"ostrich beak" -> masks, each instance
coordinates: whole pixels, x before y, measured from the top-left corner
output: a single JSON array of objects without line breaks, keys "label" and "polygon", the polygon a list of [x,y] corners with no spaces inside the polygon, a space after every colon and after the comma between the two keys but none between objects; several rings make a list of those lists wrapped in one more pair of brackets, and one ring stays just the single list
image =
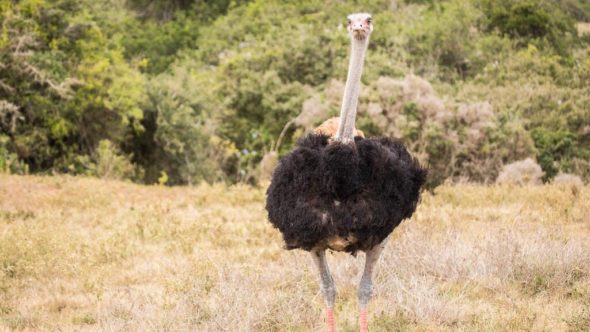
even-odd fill
[{"label": "ostrich beak", "polygon": [[362,40],[366,38],[367,36],[367,32],[362,26],[357,28],[353,27],[352,30],[352,35],[355,39],[360,40]]}]

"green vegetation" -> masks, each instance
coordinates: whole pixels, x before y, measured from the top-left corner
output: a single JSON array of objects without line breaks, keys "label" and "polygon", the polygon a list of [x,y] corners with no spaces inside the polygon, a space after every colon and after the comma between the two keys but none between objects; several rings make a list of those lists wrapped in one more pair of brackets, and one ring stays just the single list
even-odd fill
[{"label": "green vegetation", "polygon": [[[431,185],[450,179],[492,182],[504,164],[533,156],[543,168],[547,181],[560,172],[574,173],[590,181],[590,35],[577,31],[576,23],[590,21],[590,6],[583,0],[488,0],[404,1],[364,0],[357,4],[317,1],[262,1],[26,0],[22,1],[0,0],[0,172],[89,174],[149,183],[183,184],[203,181],[258,182],[261,158],[276,148],[281,156],[311,127],[338,113],[342,83],[345,79],[349,44],[343,26],[346,14],[361,10],[373,13],[375,25],[363,80],[365,86],[359,107],[359,128],[371,135],[393,135],[402,139],[432,170]],[[279,147],[275,145],[286,124],[292,120]]]}]

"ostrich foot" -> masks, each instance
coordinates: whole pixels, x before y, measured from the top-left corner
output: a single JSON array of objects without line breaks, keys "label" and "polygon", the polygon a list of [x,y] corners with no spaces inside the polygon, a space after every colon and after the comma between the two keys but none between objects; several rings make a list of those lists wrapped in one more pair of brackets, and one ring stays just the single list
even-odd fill
[{"label": "ostrich foot", "polygon": [[333,308],[330,308],[328,307],[326,312],[327,316],[328,332],[333,332],[335,331],[334,322],[334,317]]},{"label": "ostrich foot", "polygon": [[368,332],[367,309],[361,309],[360,312],[360,331],[363,332]]}]

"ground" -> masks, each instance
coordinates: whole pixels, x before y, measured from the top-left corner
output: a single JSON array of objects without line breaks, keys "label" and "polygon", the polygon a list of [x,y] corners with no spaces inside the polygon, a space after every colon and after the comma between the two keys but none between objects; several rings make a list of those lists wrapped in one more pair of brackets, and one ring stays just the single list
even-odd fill
[{"label": "ground", "polygon": [[[170,188],[65,176],[47,177],[0,175],[0,330],[251,331],[325,331],[323,303],[310,257],[305,251],[284,251],[280,235],[266,220],[263,187],[208,185]],[[395,230],[377,267],[374,297],[370,305],[370,331],[584,331],[590,329],[590,187],[562,186],[512,187],[457,185],[439,187],[425,194],[414,216]],[[328,256],[337,286],[336,325],[338,331],[355,331],[357,326],[356,289],[364,257],[335,253]]]}]

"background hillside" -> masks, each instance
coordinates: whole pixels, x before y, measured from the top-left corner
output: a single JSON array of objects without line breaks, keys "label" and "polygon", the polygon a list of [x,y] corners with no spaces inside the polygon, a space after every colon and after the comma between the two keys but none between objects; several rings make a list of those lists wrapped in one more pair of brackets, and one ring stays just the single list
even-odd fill
[{"label": "background hillside", "polygon": [[359,127],[370,135],[399,136],[431,170],[430,185],[437,185],[446,179],[493,182],[504,164],[531,157],[541,165],[547,181],[560,172],[573,173],[590,180],[590,5],[585,0],[453,0],[357,1],[350,5],[340,1],[268,1],[26,0],[20,1],[0,0],[0,173],[67,173],[126,179],[147,183],[187,184],[201,181],[258,182],[260,161],[286,153],[296,139],[322,120],[337,114],[347,63],[348,41],[344,27],[346,14],[361,10],[373,13],[376,28],[371,38],[359,110]]}]

